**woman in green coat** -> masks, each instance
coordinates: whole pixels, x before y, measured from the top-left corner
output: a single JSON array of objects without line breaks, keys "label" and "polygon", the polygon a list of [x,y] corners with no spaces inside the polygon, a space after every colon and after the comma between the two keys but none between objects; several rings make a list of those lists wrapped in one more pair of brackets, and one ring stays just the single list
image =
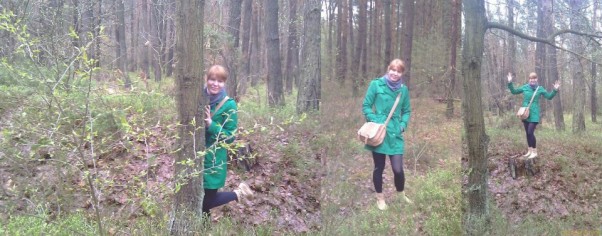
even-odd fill
[{"label": "woman in green coat", "polygon": [[[552,92],[547,92],[546,89],[538,85],[538,77],[536,73],[530,73],[528,83],[521,86],[515,89],[512,83],[513,78],[511,72],[508,75],[508,88],[512,94],[523,94],[523,98],[522,107],[527,107],[531,101],[529,109],[529,117],[523,121],[524,128],[526,133],[528,148],[528,152],[522,156],[529,158],[533,158],[537,157],[536,139],[534,133],[537,125],[540,121],[540,112],[539,99],[542,94],[546,99],[550,100],[557,94],[560,84],[557,80],[553,86],[554,88]],[[532,97],[533,97],[533,101],[531,102]]]},{"label": "woman in green coat", "polygon": [[399,102],[386,128],[386,134],[383,143],[375,147],[366,145],[365,148],[371,151],[375,167],[373,171],[373,181],[376,193],[377,203],[377,207],[384,211],[387,207],[382,189],[383,179],[382,177],[385,166],[386,156],[389,156],[394,175],[394,181],[396,189],[407,203],[412,203],[410,199],[405,195],[404,191],[405,179],[403,169],[403,162],[404,144],[403,133],[406,129],[410,118],[410,98],[407,86],[404,86],[402,76],[405,69],[405,65],[403,61],[399,59],[395,59],[388,65],[388,72],[380,78],[372,80],[370,84],[363,102],[362,110],[365,117],[368,122],[374,122],[384,124],[393,106],[397,96],[401,93]]},{"label": "woman in green coat", "polygon": [[206,153],[204,158],[203,185],[205,194],[204,196],[202,209],[203,213],[209,215],[210,209],[227,203],[233,201],[237,201],[244,196],[253,194],[249,186],[242,182],[237,189],[232,192],[218,192],[218,189],[224,187],[227,173],[227,150],[221,145],[224,143],[232,143],[234,139],[237,128],[237,106],[235,101],[227,96],[225,89],[225,85],[228,75],[226,70],[223,66],[217,65],[213,65],[208,71],[205,78],[205,83],[204,94],[209,98],[209,105],[205,107],[205,141]]}]

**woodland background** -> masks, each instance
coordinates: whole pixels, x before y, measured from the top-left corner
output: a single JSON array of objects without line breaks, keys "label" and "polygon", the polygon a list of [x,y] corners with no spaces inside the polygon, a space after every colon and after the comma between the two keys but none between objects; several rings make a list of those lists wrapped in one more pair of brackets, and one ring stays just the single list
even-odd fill
[{"label": "woodland background", "polygon": [[[465,232],[480,234],[545,234],[599,231],[602,193],[601,128],[598,119],[602,10],[599,1],[577,0],[422,1],[358,0],[216,0],[194,1],[154,0],[34,0],[26,1],[0,0],[0,234],[83,234],[88,235],[185,234],[178,222],[188,222],[193,234],[229,235],[238,232],[259,235],[310,233],[332,235],[379,234],[456,235]],[[201,195],[201,190],[192,188],[180,170],[193,170],[203,149],[189,143],[203,143],[202,128],[192,120],[202,120],[197,108],[206,103],[199,93],[204,69],[213,64],[223,64],[229,69],[228,94],[239,102],[240,136],[254,149],[244,156],[251,168],[248,172],[240,162],[232,160],[226,190],[245,180],[258,195],[254,198],[215,209],[211,227],[202,226],[196,218],[173,215],[182,202],[194,203],[182,194]],[[368,81],[383,75],[392,58],[404,58],[408,69],[403,78],[411,90],[413,115],[406,137],[405,164],[408,194],[416,203],[406,206],[394,196],[390,170],[385,172],[385,190],[391,203],[391,211],[381,212],[374,207],[370,156],[355,139],[355,132],[364,120],[360,108]],[[523,98],[507,92],[506,73],[516,72],[515,85],[524,83],[529,72],[538,72],[541,84],[550,91],[555,80],[561,80],[561,92],[551,101],[542,101],[543,119],[537,130],[540,173],[511,179],[507,171],[507,160],[525,149],[522,125],[513,115]],[[473,12],[482,13],[490,24],[484,34],[480,76],[474,78],[462,70],[472,64],[461,61],[474,40],[467,30]],[[487,141],[480,155],[472,155],[471,128],[480,126]],[[471,173],[482,173],[485,201],[473,202]],[[568,28],[580,34],[552,34]],[[483,124],[470,123],[474,114]],[[484,214],[487,227],[478,221]]]}]

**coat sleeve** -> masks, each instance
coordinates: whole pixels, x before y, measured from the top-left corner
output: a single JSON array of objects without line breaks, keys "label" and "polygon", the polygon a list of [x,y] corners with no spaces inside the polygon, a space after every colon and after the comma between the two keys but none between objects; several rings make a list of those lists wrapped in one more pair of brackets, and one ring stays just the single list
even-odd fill
[{"label": "coat sleeve", "polygon": [[401,126],[404,131],[407,130],[407,126],[409,122],[410,118],[411,110],[410,99],[409,90],[406,89],[404,92],[405,92],[405,95],[403,96],[403,100],[401,104]]},{"label": "coat sleeve", "polygon": [[234,141],[234,136],[236,132],[237,128],[238,119],[237,118],[237,106],[234,100],[229,100],[224,106],[224,107],[219,110],[223,111],[215,116],[223,116],[223,122],[212,122],[210,126],[208,127],[207,131],[210,135],[219,137],[216,140],[226,140],[227,143],[230,143]]},{"label": "coat sleeve", "polygon": [[557,90],[554,89],[550,92],[548,92],[548,91],[544,89],[542,93],[543,95],[546,99],[550,100],[557,94]]},{"label": "coat sleeve", "polygon": [[523,93],[523,90],[521,89],[515,89],[513,85],[513,83],[508,83],[508,85],[507,86],[512,94],[518,94]]},{"label": "coat sleeve", "polygon": [[373,107],[376,95],[376,86],[375,81],[372,81],[366,93],[362,106],[362,111],[365,117],[366,121],[370,122],[375,120],[375,115],[372,108]]}]

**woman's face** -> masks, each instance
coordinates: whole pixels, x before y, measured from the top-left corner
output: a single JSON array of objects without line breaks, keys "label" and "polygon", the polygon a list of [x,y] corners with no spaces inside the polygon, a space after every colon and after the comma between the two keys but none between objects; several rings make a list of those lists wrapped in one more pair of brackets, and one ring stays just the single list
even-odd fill
[{"label": "woman's face", "polygon": [[207,87],[208,93],[213,95],[217,94],[223,89],[225,85],[225,81],[216,77],[212,76],[207,79]]},{"label": "woman's face", "polygon": [[402,76],[403,73],[396,69],[390,69],[388,72],[389,79],[394,82],[396,82],[400,80]]},{"label": "woman's face", "polygon": [[532,76],[530,77],[529,78],[529,84],[537,84],[538,80],[538,77],[536,76]]}]

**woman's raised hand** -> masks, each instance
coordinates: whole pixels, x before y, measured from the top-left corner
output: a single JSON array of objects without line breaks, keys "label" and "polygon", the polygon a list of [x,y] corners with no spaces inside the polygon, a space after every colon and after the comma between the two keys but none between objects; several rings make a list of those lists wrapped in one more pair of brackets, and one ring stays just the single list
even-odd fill
[{"label": "woman's raised hand", "polygon": [[558,90],[560,87],[560,82],[558,79],[554,84],[553,86],[555,90]]},{"label": "woman's raised hand", "polygon": [[512,78],[512,74],[513,73],[509,72],[507,78],[509,83],[512,82],[513,76]]}]

